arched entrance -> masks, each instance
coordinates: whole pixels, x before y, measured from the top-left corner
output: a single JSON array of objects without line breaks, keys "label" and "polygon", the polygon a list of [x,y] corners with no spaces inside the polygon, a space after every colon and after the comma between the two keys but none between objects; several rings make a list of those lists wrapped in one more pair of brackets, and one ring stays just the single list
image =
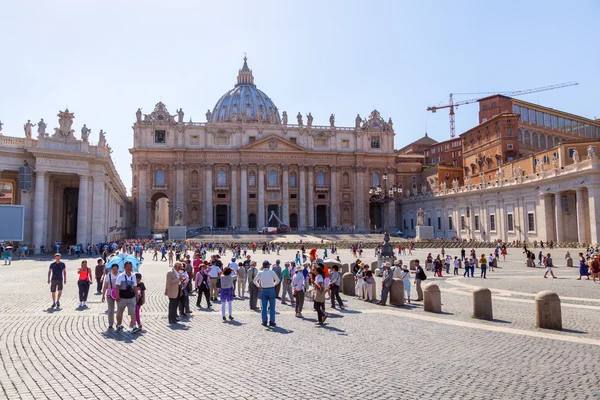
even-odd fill
[{"label": "arched entrance", "polygon": [[376,229],[378,230],[383,228],[383,208],[382,204],[376,203],[370,203],[369,209],[370,227],[372,229]]},{"label": "arched entrance", "polygon": [[290,224],[290,228],[295,229],[299,228],[298,227],[298,217],[296,213],[292,213],[289,217]]},{"label": "arched entrance", "polygon": [[256,214],[252,213],[248,215],[248,226],[249,230],[256,230],[257,228],[257,219]]},{"label": "arched entrance", "polygon": [[152,196],[151,200],[153,204],[152,207],[151,222],[151,227],[153,231],[163,231],[168,229],[169,225],[169,200],[166,194],[162,193],[157,193]]},{"label": "arched entrance", "polygon": [[229,218],[228,205],[222,204],[220,204],[215,206],[215,224],[214,226],[218,228],[224,228],[228,227]]},{"label": "arched entrance", "polygon": [[327,205],[317,205],[316,208],[316,227],[318,228],[327,227],[329,226],[328,209]]}]

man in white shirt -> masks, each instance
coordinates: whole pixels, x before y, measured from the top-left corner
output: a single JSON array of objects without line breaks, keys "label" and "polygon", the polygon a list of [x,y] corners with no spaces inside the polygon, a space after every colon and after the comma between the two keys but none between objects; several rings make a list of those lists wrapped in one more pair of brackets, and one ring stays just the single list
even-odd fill
[{"label": "man in white shirt", "polygon": [[491,273],[492,272],[495,270],[493,269],[494,265],[494,256],[491,254],[490,253],[487,259],[488,263],[488,267]]},{"label": "man in white shirt", "polygon": [[305,289],[305,280],[303,274],[303,267],[299,264],[295,269],[295,274],[292,279],[292,286],[293,294],[296,299],[296,304],[295,309],[296,317],[303,318],[302,314],[302,310],[304,301]]},{"label": "man in white shirt", "polygon": [[275,306],[276,300],[275,289],[275,285],[279,284],[280,280],[276,273],[269,269],[271,264],[266,259],[263,263],[263,269],[258,273],[254,279],[254,283],[260,290],[262,325],[267,327],[267,303],[269,308],[269,326],[274,327],[276,326],[275,319]]},{"label": "man in white shirt", "polygon": [[461,261],[456,255],[453,262],[454,270],[454,275],[459,275],[459,270],[461,262]]},{"label": "man in white shirt", "polygon": [[211,265],[212,263],[209,273],[210,278],[211,298],[212,301],[216,301],[218,296],[218,293],[217,282],[221,274],[221,270],[217,265],[215,260],[211,261]]},{"label": "man in white shirt", "polygon": [[234,280],[233,283],[233,290],[234,288],[233,296],[235,299],[236,295],[236,285],[237,279],[238,265],[236,261],[236,257],[232,257],[231,261],[228,266],[232,269],[233,273],[232,274]]},{"label": "man in white shirt", "polygon": [[136,323],[135,307],[137,302],[137,294],[135,290],[136,282],[136,278],[132,271],[132,263],[128,261],[124,265],[125,271],[118,276],[116,280],[116,290],[117,314],[117,331],[122,331],[123,327],[122,323],[123,313],[126,307],[130,318],[130,325],[132,329],[131,333],[138,333],[140,330]]}]

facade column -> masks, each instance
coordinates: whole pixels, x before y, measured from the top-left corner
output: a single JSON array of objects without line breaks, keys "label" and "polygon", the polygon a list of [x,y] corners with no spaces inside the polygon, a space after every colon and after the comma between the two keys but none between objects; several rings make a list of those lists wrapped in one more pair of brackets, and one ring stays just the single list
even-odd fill
[{"label": "facade column", "polygon": [[[396,202],[392,201],[385,206],[384,210],[386,214],[384,218],[384,223],[383,225],[389,234],[396,231]],[[387,187],[388,189],[395,184],[394,178],[395,176],[395,171],[386,175],[388,176],[387,183]],[[435,216],[435,221],[434,226],[435,224],[437,230],[437,213]],[[443,216],[442,219],[443,224]]]},{"label": "facade column", "polygon": [[[185,190],[184,177],[184,173],[185,163],[179,162],[175,164],[176,170],[176,193],[175,206],[180,209],[184,213],[186,213],[187,210],[184,209]],[[184,214],[184,222],[186,220],[187,216]]]},{"label": "facade column", "polygon": [[315,227],[314,212],[314,167],[309,165],[308,170],[308,227]]},{"label": "facade column", "polygon": [[46,208],[45,203],[47,197],[46,190],[46,171],[36,171],[36,179],[34,199],[33,222],[33,243],[35,247],[36,254],[40,254],[40,248],[44,243],[43,233],[44,229],[43,224],[44,224],[45,212]]},{"label": "facade column", "polygon": [[[151,227],[147,225],[146,207],[147,197],[147,178],[148,162],[138,163],[138,171],[137,184],[138,188],[137,205],[137,224],[136,235],[139,237],[149,236]],[[93,232],[96,228],[92,228],[92,238],[94,238],[94,244],[100,242],[95,241],[96,237]],[[94,178],[94,193],[96,189],[95,182],[97,178]],[[94,194],[94,204],[96,204],[95,193]],[[93,220],[95,221],[98,219],[93,216]]]},{"label": "facade column", "polygon": [[33,197],[34,193],[30,190],[25,192],[21,192],[21,203],[24,207],[24,243],[33,243],[33,220],[34,222],[33,213]]},{"label": "facade column", "polygon": [[207,165],[205,171],[205,186],[204,191],[205,195],[204,214],[205,212],[204,225],[207,227],[213,227],[214,223],[213,218],[213,182],[213,169],[212,165]]},{"label": "facade column", "polygon": [[229,226],[239,227],[238,216],[238,195],[237,188],[238,184],[237,171],[240,164],[233,164],[231,171],[231,200],[230,219]]},{"label": "facade column", "polygon": [[266,226],[265,223],[265,201],[264,197],[265,193],[265,170],[263,165],[259,165],[258,170],[258,204],[257,227],[259,230]]},{"label": "facade column", "polygon": [[240,180],[240,223],[241,231],[248,231],[248,211],[247,204],[248,200],[247,183],[247,165],[241,165]]},{"label": "facade column", "polygon": [[600,244],[600,184],[592,184],[587,186],[588,192],[589,215],[590,231],[590,243],[594,245]]},{"label": "facade column", "polygon": [[[563,218],[562,197],[562,192],[556,192],[555,195],[555,219],[556,225],[555,223],[556,235],[556,244],[564,242]],[[527,229],[527,227],[524,228]]]},{"label": "facade column", "polygon": [[174,226],[174,202],[169,200],[167,203],[168,203],[168,222],[167,226]]},{"label": "facade column", "polygon": [[576,189],[576,203],[577,221],[578,241],[580,244],[584,243],[588,243],[588,238],[586,233],[587,229],[586,223],[585,206],[584,202],[586,201],[584,194],[585,189],[581,187]]},{"label": "facade column", "polygon": [[[153,230],[154,228],[154,222],[155,222],[152,217],[153,215],[153,209],[155,210],[157,207],[157,203],[155,203],[151,201],[147,201],[145,205],[146,211],[146,215],[147,219],[146,224],[147,227],[149,232]],[[168,215],[167,217],[167,228],[168,226]]]},{"label": "facade column", "polygon": [[84,247],[89,241],[87,236],[88,204],[88,181],[89,177],[86,175],[80,175],[79,191],[78,198],[77,232],[77,244],[82,244]]},{"label": "facade column", "polygon": [[282,203],[281,218],[284,224],[289,226],[289,196],[290,198],[289,191],[289,166],[285,165],[283,166],[282,181]]},{"label": "facade column", "polygon": [[337,187],[337,175],[337,166],[333,165],[334,166],[330,166],[330,205],[329,209],[330,219],[330,228],[335,228],[338,224],[338,220],[337,216],[340,208],[338,202],[337,196],[338,192]]},{"label": "facade column", "polygon": [[356,215],[355,223],[354,224],[358,230],[366,231],[365,205],[364,194],[365,190],[364,185],[364,177],[365,167],[361,166],[357,166],[355,169],[356,177],[355,215]]},{"label": "facade column", "polygon": [[53,188],[54,184],[51,176],[47,174],[46,177],[46,190],[47,194],[46,201],[46,209],[44,219],[43,237],[44,245],[49,245],[51,240],[50,238],[51,234],[52,216],[52,208],[54,192]]},{"label": "facade column", "polygon": [[306,167],[302,165],[299,165],[299,212],[298,219],[299,223],[298,227],[300,231],[304,231],[307,229],[306,204]]},{"label": "facade column", "polygon": [[[104,174],[93,175],[93,192],[92,235],[91,239],[92,243],[97,244],[104,241],[104,237],[103,222],[105,218],[105,214],[106,210],[104,209],[105,197]],[[146,222],[146,208],[145,203],[138,203],[138,207],[143,208],[144,212],[143,214],[144,218],[142,221],[138,221],[138,227],[140,226],[145,229],[143,232],[148,232]],[[144,189],[144,195],[145,193],[145,187]]]}]

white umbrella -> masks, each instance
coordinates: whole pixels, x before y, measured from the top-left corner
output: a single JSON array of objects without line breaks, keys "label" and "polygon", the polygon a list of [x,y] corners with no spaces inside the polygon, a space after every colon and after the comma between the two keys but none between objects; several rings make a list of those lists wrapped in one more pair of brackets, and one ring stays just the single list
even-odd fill
[{"label": "white umbrella", "polygon": [[342,266],[342,263],[334,259],[324,259],[323,262],[325,266],[330,267],[334,265]]}]

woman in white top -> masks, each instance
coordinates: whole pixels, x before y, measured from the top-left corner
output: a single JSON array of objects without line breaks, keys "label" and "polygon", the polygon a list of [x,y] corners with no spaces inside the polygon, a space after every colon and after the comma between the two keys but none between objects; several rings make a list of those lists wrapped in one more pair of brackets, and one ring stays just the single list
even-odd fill
[{"label": "woman in white top", "polygon": [[[116,282],[118,275],[118,265],[114,264],[111,267],[111,272],[106,274],[105,275],[102,293],[102,302],[107,302],[108,308],[108,319],[109,325],[108,329],[113,330],[114,319],[115,309],[115,299],[113,296],[113,289],[117,290],[116,289]],[[109,292],[109,296],[107,298],[106,294],[107,290]]]},{"label": "woman in white top", "polygon": [[407,266],[406,265],[402,267],[402,271],[400,277],[400,279],[402,279],[406,295],[406,299],[405,299],[409,304],[410,302],[410,295],[411,289],[410,272]]}]

